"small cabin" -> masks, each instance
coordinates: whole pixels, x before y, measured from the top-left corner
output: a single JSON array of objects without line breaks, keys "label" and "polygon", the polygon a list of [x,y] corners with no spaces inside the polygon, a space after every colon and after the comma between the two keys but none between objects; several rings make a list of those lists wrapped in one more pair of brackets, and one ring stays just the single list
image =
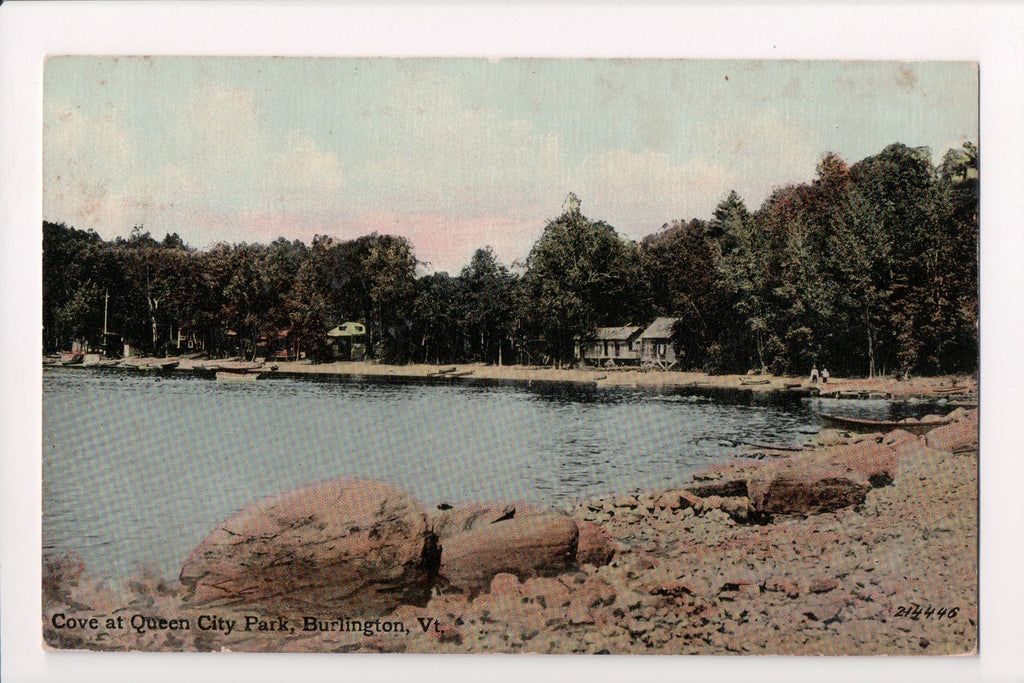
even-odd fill
[{"label": "small cabin", "polygon": [[352,321],[343,323],[327,332],[327,336],[330,340],[335,359],[346,361],[362,361],[366,355],[366,328],[364,324]]},{"label": "small cabin", "polygon": [[678,360],[674,343],[674,326],[678,319],[667,317],[659,317],[640,334],[640,363],[645,366],[656,366],[666,369],[674,367]]},{"label": "small cabin", "polygon": [[624,326],[620,327],[604,327],[598,328],[593,336],[587,339],[578,339],[576,347],[576,358],[582,362],[600,365],[635,364],[639,362],[639,348],[638,339],[643,328],[634,326]]}]

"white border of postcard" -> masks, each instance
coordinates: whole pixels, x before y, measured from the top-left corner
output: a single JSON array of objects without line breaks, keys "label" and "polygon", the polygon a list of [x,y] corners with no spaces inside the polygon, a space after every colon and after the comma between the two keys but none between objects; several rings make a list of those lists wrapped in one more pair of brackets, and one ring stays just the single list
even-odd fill
[{"label": "white border of postcard", "polygon": [[[615,680],[629,678],[681,680],[1024,680],[1022,613],[1024,609],[1024,507],[1019,504],[1024,478],[1019,449],[1024,402],[1020,390],[1024,308],[1022,215],[1024,178],[1024,6],[970,4],[846,5],[662,4],[630,9],[599,3],[528,7],[503,4],[438,4],[421,7],[319,3],[8,3],[0,8],[0,266],[0,386],[4,387],[0,435],[0,570],[0,664],[4,681],[334,680],[372,677],[377,680]],[[40,280],[42,62],[46,54],[641,57],[787,59],[968,60],[980,63],[982,164],[981,302],[982,344],[980,647],[978,657],[949,658],[567,657],[429,657],[422,655],[239,655],[43,653],[40,620]]]}]

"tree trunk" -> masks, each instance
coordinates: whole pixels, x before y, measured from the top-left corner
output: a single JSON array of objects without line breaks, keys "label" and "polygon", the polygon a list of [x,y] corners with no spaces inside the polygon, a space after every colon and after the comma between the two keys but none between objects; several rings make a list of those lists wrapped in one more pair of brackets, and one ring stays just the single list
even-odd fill
[{"label": "tree trunk", "polygon": [[869,378],[875,378],[875,361],[873,343],[873,332],[870,320],[870,313],[867,316],[867,338],[868,348],[869,370]]},{"label": "tree trunk", "polygon": [[152,341],[153,353],[155,354],[157,349],[159,338],[157,321],[155,317],[155,309],[156,307],[152,298],[147,295],[147,301],[152,330]]}]

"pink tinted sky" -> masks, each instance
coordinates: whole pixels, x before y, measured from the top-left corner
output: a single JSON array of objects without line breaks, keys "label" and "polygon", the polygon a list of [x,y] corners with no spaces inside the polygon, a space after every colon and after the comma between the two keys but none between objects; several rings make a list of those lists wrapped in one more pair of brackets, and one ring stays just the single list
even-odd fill
[{"label": "pink tinted sky", "polygon": [[968,62],[766,62],[654,60],[137,58],[60,57],[47,59],[44,77],[43,219],[94,230],[107,240],[141,225],[157,238],[174,231],[193,247],[205,248],[217,242],[268,242],[281,237],[309,242],[316,233],[347,239],[375,231],[409,237],[425,271],[459,272],[477,248],[490,245],[505,264],[523,259],[571,190],[581,198],[584,215],[607,221],[630,239],[639,239],[675,219],[708,218],[718,202],[734,188],[754,210],[776,186],[811,180],[822,154],[833,150],[852,163],[895,142],[931,148],[936,161],[949,148],[977,138],[977,68]]}]

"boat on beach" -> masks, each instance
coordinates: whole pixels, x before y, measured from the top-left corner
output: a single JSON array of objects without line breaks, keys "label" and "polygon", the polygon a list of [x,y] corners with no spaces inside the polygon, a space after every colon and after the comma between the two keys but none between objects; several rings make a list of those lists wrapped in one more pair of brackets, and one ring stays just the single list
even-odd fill
[{"label": "boat on beach", "polygon": [[218,381],[237,382],[251,382],[261,378],[263,373],[259,372],[246,372],[224,371],[217,371],[215,376]]},{"label": "boat on beach", "polygon": [[748,380],[744,379],[740,379],[740,384],[744,386],[751,386],[766,385],[770,383],[770,379],[754,379]]},{"label": "boat on beach", "polygon": [[880,421],[858,418],[846,417],[822,413],[818,413],[818,418],[824,427],[866,433],[886,432],[898,429],[904,430],[916,435],[922,435],[935,428],[949,424],[952,420],[948,419],[931,420],[920,422],[888,421]]},{"label": "boat on beach", "polygon": [[83,367],[104,369],[105,368],[111,368],[118,367],[122,362],[118,359],[103,359],[84,363],[83,362]]}]

